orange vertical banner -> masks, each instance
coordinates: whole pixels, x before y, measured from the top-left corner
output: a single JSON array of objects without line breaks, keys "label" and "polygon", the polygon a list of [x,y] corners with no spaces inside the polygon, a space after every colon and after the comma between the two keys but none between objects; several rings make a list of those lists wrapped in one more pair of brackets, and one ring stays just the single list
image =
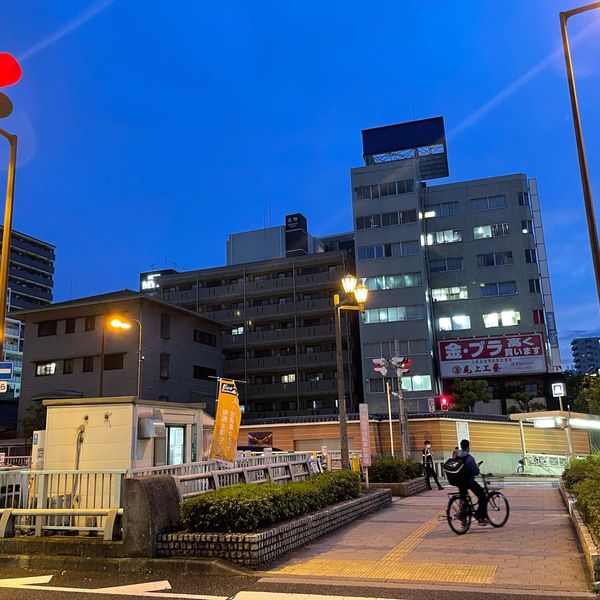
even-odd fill
[{"label": "orange vertical banner", "polygon": [[239,404],[237,387],[235,381],[221,378],[218,379],[218,392],[215,423],[211,448],[210,453],[210,458],[228,462],[234,462],[237,446],[237,442],[241,418],[241,412]]}]

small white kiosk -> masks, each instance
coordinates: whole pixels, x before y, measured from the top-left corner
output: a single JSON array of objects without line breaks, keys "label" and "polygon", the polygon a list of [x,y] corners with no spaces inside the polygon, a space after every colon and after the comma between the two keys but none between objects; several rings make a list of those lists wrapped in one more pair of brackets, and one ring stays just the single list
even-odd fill
[{"label": "small white kiosk", "polygon": [[211,430],[214,419],[204,412],[205,404],[194,404],[141,400],[133,396],[115,397],[43,400],[43,404],[47,407],[46,431],[44,435],[38,436],[39,444],[34,450],[34,457],[43,456],[43,465],[34,465],[45,470],[82,470],[143,469],[199,461],[204,459],[206,432]]}]

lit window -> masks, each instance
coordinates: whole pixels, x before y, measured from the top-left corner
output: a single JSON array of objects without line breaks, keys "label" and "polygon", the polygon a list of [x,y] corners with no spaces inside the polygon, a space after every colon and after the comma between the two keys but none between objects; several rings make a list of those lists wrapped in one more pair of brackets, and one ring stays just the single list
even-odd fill
[{"label": "lit window", "polygon": [[369,309],[364,312],[362,316],[364,324],[401,321],[425,319],[425,308],[422,304],[403,307],[386,307],[374,309]]},{"label": "lit window", "polygon": [[494,237],[506,236],[509,235],[509,226],[505,222],[500,224],[478,226],[474,227],[474,239],[484,239]]},{"label": "lit window", "polygon": [[232,335],[240,335],[244,333],[244,327],[242,326],[238,326],[237,328],[233,328],[231,332]]},{"label": "lit window", "polygon": [[281,376],[281,383],[292,383],[296,381],[296,377],[295,373],[291,373],[289,374],[285,374]]},{"label": "lit window", "polygon": [[47,363],[37,363],[36,368],[36,376],[47,376],[55,374],[56,366],[56,362],[51,362]]},{"label": "lit window", "polygon": [[443,331],[462,330],[466,329],[470,329],[471,326],[470,321],[470,317],[466,315],[456,315],[451,317],[442,317],[438,319],[438,326],[439,330]]},{"label": "lit window", "polygon": [[520,311],[504,311],[500,313],[491,313],[483,315],[484,326],[487,328],[502,326],[504,327],[518,325],[520,322]]},{"label": "lit window", "polygon": [[444,301],[464,299],[468,299],[468,290],[467,286],[453,286],[455,287],[437,288],[432,289],[432,299],[437,302]]},{"label": "lit window", "polygon": [[427,234],[427,245],[440,244],[458,242],[462,241],[462,236],[459,230],[444,230]]}]

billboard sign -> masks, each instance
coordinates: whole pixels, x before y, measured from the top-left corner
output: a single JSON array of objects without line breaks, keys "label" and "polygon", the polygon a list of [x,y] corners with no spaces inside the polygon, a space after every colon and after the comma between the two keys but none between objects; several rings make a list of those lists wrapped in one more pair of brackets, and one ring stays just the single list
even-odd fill
[{"label": "billboard sign", "polygon": [[222,378],[218,378],[218,395],[216,416],[210,453],[210,458],[232,463],[235,459],[241,415],[238,398],[238,393],[235,381]]},{"label": "billboard sign", "polygon": [[442,378],[456,378],[483,377],[538,373],[547,372],[543,338],[541,334],[496,337],[448,340],[439,342],[439,353],[440,371]]}]

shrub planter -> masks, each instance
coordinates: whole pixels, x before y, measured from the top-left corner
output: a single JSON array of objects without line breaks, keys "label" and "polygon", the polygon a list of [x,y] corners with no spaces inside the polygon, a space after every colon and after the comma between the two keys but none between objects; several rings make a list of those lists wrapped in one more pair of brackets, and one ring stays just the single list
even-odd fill
[{"label": "shrub planter", "polygon": [[576,499],[566,488],[562,479],[560,481],[560,488],[561,494],[571,516],[580,545],[583,551],[588,573],[592,580],[596,591],[600,591],[600,547],[595,537],[585,522],[577,506]]},{"label": "shrub planter", "polygon": [[[427,490],[425,477],[419,477],[400,483],[369,483],[369,489],[390,489],[392,493],[392,496],[396,496],[407,497],[421,492]],[[364,489],[366,488],[366,484],[362,484]]]},{"label": "shrub planter", "polygon": [[389,490],[368,490],[358,498],[336,504],[319,511],[274,526],[256,533],[187,533],[183,532],[158,535],[158,555],[165,557],[177,556],[219,558],[250,567],[259,567],[319,537],[368,513],[391,504],[391,494]]}]

